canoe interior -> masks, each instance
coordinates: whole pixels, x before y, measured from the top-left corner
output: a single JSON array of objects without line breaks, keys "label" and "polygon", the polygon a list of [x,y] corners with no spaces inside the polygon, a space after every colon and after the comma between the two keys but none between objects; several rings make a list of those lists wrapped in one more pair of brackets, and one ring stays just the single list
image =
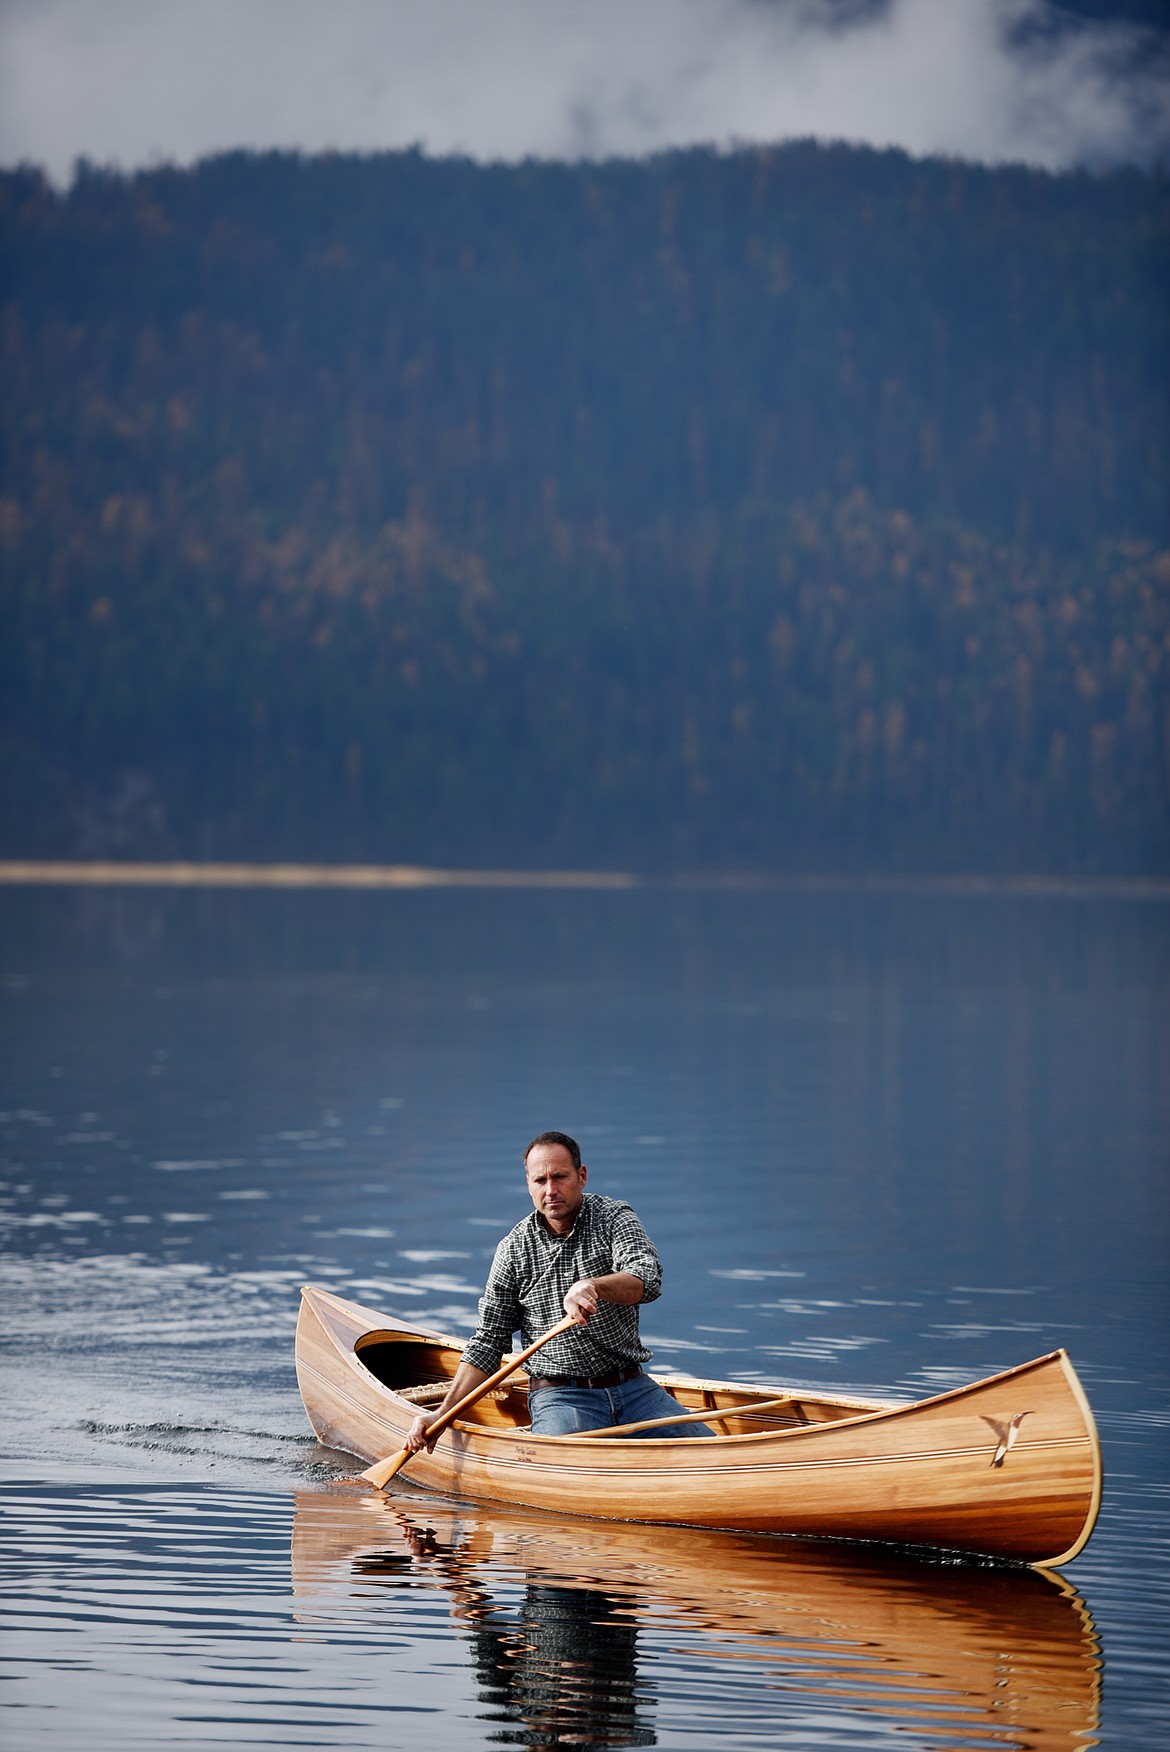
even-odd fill
[{"label": "canoe interior", "polygon": [[[721,1435],[751,1434],[842,1421],[861,1412],[885,1408],[890,1402],[794,1394],[784,1404],[756,1412],[751,1407],[773,1403],[781,1390],[741,1384],[710,1383],[658,1374],[654,1378],[676,1399],[682,1412],[707,1411],[713,1428]],[[358,1359],[379,1384],[424,1408],[438,1405],[461,1360],[462,1346],[429,1339],[419,1339],[384,1329],[359,1338],[354,1348]],[[491,1429],[527,1430],[529,1423],[525,1376],[519,1375],[470,1409],[459,1422]]]}]

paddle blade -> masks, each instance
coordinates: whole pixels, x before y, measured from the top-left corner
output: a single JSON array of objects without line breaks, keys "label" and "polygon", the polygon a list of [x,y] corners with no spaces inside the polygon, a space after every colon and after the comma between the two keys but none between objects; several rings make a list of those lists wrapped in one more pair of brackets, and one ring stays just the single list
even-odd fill
[{"label": "paddle blade", "polygon": [[385,1487],[411,1456],[411,1451],[404,1447],[394,1455],[376,1463],[358,1476],[381,1490]]}]

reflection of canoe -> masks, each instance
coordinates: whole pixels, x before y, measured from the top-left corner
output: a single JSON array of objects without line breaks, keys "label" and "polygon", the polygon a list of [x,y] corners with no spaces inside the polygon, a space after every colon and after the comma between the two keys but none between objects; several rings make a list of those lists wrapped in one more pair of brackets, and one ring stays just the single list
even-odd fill
[{"label": "reflection of canoe", "polygon": [[[521,1386],[502,1389],[410,1462],[413,1481],[459,1495],[611,1519],[923,1544],[1044,1564],[1067,1562],[1081,1550],[1093,1527],[1100,1499],[1100,1453],[1091,1413],[1067,1355],[1062,1350],[968,1387],[908,1405],[802,1392],[771,1411],[751,1409],[782,1394],[779,1388],[658,1376],[687,1411],[706,1408],[717,1435],[704,1439],[537,1437],[526,1427],[526,1400]],[[371,1460],[395,1452],[421,1403],[435,1403],[462,1355],[461,1341],[387,1319],[320,1289],[305,1289],[297,1332],[297,1375],[311,1423],[321,1441]]]},{"label": "reflection of canoe", "polygon": [[[600,1669],[613,1662],[613,1624],[662,1623],[693,1638],[696,1669],[716,1654],[761,1662],[763,1684],[774,1701],[778,1685],[793,1689],[818,1710],[858,1711],[913,1731],[915,1745],[993,1744],[1049,1752],[1088,1745],[1098,1725],[1100,1665],[1091,1619],[1074,1588],[1062,1578],[1000,1567],[911,1563],[876,1553],[740,1534],[580,1520],[566,1523],[505,1508],[414,1497],[350,1496],[325,1491],[297,1495],[292,1544],[293,1581],[302,1621],[372,1609],[379,1588],[442,1588],[470,1634],[497,1615],[499,1601],[517,1581],[529,1587],[524,1642],[539,1641],[541,1613],[550,1597],[563,1624],[566,1595],[548,1590],[580,1591],[583,1630],[573,1645],[573,1687],[590,1696],[588,1624],[608,1626],[596,1654]],[[591,1695],[603,1691],[607,1674],[599,1670]]]}]

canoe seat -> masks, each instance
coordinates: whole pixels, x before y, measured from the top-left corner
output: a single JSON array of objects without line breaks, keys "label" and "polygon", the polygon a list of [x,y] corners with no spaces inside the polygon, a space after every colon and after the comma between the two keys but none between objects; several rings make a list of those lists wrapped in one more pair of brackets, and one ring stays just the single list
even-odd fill
[{"label": "canoe seat", "polygon": [[[441,1403],[450,1385],[449,1380],[396,1389],[398,1396],[422,1407],[436,1406]],[[499,1401],[509,1397],[511,1389],[505,1385],[483,1394],[480,1404],[486,1401]]]}]

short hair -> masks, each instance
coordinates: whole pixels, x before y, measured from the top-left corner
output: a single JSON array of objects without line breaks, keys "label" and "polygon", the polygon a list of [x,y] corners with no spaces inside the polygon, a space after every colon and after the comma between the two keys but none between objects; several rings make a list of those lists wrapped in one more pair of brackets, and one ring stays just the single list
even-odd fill
[{"label": "short hair", "polygon": [[559,1145],[568,1151],[575,1169],[579,1171],[582,1165],[580,1148],[576,1140],[564,1132],[556,1130],[548,1130],[542,1132],[531,1140],[524,1152],[525,1166],[529,1156],[534,1148],[541,1145]]}]

